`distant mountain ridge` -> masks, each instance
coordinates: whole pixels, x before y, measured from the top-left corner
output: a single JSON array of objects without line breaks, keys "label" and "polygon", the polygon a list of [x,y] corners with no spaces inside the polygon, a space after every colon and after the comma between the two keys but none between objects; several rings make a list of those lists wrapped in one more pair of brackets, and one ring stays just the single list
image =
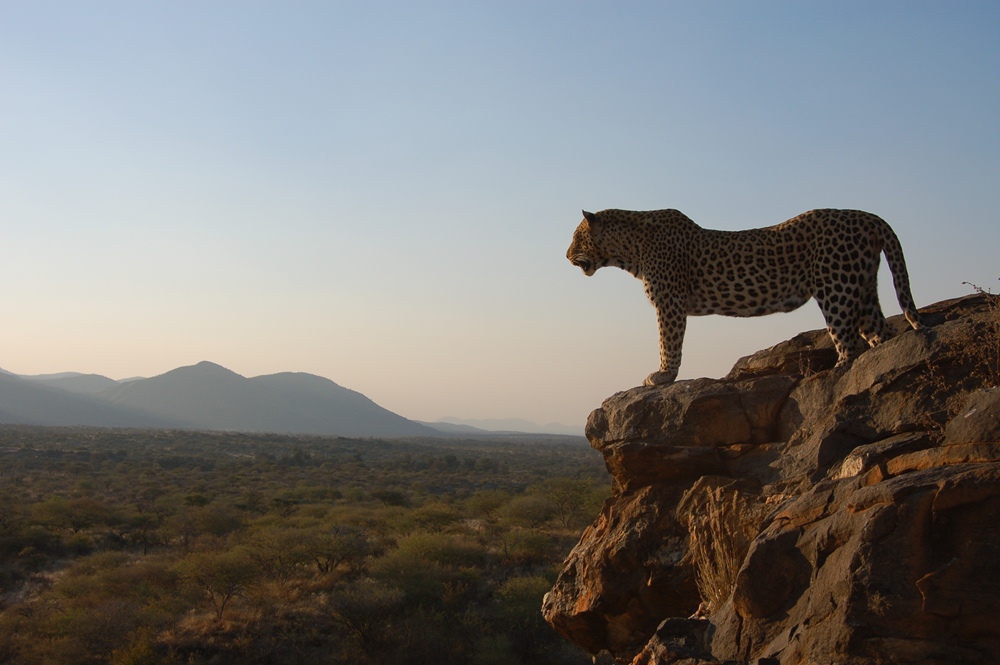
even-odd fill
[{"label": "distant mountain ridge", "polygon": [[14,424],[201,429],[370,437],[440,436],[440,431],[407,419],[380,406],[362,394],[343,387],[325,378],[305,373],[284,373],[247,378],[214,363],[204,361],[195,365],[178,368],[156,377],[119,382],[99,375],[70,373],[24,377],[0,371],[0,422]]},{"label": "distant mountain ridge", "polygon": [[71,392],[85,394],[97,394],[104,390],[117,386],[119,382],[102,375],[67,372],[58,374],[40,375],[29,377],[22,377],[49,386],[63,389]]},{"label": "distant mountain ridge", "polygon": [[502,419],[462,419],[455,417],[449,416],[427,424],[443,431],[456,433],[487,432],[499,433],[508,432],[521,432],[540,433],[556,435],[583,436],[583,426],[575,428],[559,423],[550,423],[543,425],[523,419],[514,418]]}]

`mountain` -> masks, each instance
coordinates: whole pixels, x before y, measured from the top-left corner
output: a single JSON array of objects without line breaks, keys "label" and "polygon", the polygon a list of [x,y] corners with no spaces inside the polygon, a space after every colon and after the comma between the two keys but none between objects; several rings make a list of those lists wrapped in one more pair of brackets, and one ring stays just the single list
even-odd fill
[{"label": "mountain", "polygon": [[121,427],[177,427],[185,425],[182,421],[138,410],[125,405],[116,405],[96,396],[76,393],[51,385],[43,381],[33,381],[0,371],[0,423],[11,423],[31,425]]},{"label": "mountain", "polygon": [[439,436],[439,432],[388,411],[363,395],[318,376],[298,373],[285,373],[247,378],[211,362],[201,362],[196,365],[178,368],[156,377],[117,382],[105,377],[72,373],[29,377],[0,374],[0,422],[47,425],[83,425],[137,427],[158,427],[373,437]]},{"label": "mountain", "polygon": [[[226,429],[255,431],[263,430],[264,419],[254,419],[252,414],[263,410],[264,402],[250,387],[247,379],[218,365],[203,362],[193,366],[178,368],[158,376],[113,386],[99,394],[112,403],[138,409],[147,409],[179,419],[198,429]],[[238,422],[241,426],[229,426]]]},{"label": "mountain", "polygon": [[156,377],[128,382],[101,392],[102,396],[113,403],[181,419],[200,429],[389,437],[434,435],[434,431],[382,408],[363,395],[318,376],[296,373],[282,373],[249,379],[211,362],[202,362],[197,365],[179,368]]}]

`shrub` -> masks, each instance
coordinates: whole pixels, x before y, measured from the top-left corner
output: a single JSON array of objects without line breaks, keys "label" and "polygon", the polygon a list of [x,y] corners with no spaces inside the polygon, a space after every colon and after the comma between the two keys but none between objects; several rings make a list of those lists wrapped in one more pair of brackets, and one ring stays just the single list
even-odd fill
[{"label": "shrub", "polygon": [[972,339],[964,351],[965,359],[973,365],[973,372],[982,382],[984,387],[1000,387],[1000,294],[994,294],[991,290],[983,288],[969,282],[962,282],[969,286],[987,301],[989,316],[981,335]]}]

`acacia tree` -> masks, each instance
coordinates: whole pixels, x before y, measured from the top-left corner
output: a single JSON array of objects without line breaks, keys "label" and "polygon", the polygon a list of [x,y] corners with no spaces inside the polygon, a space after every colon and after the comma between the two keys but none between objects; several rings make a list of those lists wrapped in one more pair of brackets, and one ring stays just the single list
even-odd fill
[{"label": "acacia tree", "polygon": [[403,591],[368,578],[364,578],[351,583],[334,593],[329,599],[327,605],[331,617],[348,632],[363,652],[368,656],[374,655],[383,645],[389,623],[393,617],[403,606],[405,595]]},{"label": "acacia tree", "polygon": [[260,527],[251,533],[246,546],[246,552],[265,576],[283,585],[291,579],[299,569],[311,561],[310,553],[304,544],[307,538],[304,530],[279,526]]},{"label": "acacia tree", "polygon": [[499,521],[500,517],[500,509],[511,501],[512,497],[507,493],[495,490],[482,490],[476,492],[467,502],[467,506],[471,513],[488,523],[493,523]]},{"label": "acacia tree", "polygon": [[0,533],[4,536],[8,536],[20,530],[21,526],[27,522],[28,518],[28,512],[21,500],[11,495],[0,495]]},{"label": "acacia tree", "polygon": [[162,519],[155,514],[147,512],[139,512],[127,516],[122,520],[126,538],[141,545],[143,555],[148,554],[149,548],[159,542],[157,531],[162,523]]},{"label": "acacia tree", "polygon": [[328,573],[343,565],[355,574],[364,570],[367,559],[380,553],[380,549],[364,528],[346,525],[335,525],[326,530],[315,530],[304,537],[301,545],[313,560],[319,573]]},{"label": "acacia tree", "polygon": [[178,563],[178,570],[187,582],[201,590],[209,600],[215,611],[217,620],[221,620],[227,606],[233,598],[244,593],[259,575],[259,570],[244,550],[234,549],[222,552],[200,552],[189,556]]},{"label": "acacia tree", "polygon": [[67,499],[55,497],[36,505],[33,510],[36,520],[51,527],[65,529],[75,534],[94,526],[106,523],[111,517],[111,511],[105,503],[91,497],[84,496]]},{"label": "acacia tree", "polygon": [[497,617],[496,627],[501,629],[509,641],[511,647],[519,662],[537,662],[541,655],[541,651],[551,630],[545,622],[539,609],[545,594],[551,587],[551,582],[543,577],[537,576],[511,578],[498,588],[495,598]]},{"label": "acacia tree", "polygon": [[557,518],[564,528],[569,529],[582,518],[586,516],[583,510],[591,499],[594,489],[593,484],[585,480],[563,477],[548,479],[539,489],[540,494],[551,503]]},{"label": "acacia tree", "polygon": [[512,500],[500,509],[500,516],[507,521],[516,526],[531,529],[537,529],[552,519],[556,514],[556,508],[553,502],[541,496],[533,494],[526,494]]}]

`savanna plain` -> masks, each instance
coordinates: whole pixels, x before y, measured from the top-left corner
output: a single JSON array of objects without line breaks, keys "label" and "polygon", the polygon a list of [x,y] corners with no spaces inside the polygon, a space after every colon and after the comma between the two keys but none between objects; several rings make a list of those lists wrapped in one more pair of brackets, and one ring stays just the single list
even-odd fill
[{"label": "savanna plain", "polygon": [[327,663],[590,663],[590,658],[558,636],[541,618],[540,605],[568,552],[611,491],[601,458],[582,438],[518,436],[492,439],[386,440],[185,431],[0,426],[0,662],[32,664]]}]

